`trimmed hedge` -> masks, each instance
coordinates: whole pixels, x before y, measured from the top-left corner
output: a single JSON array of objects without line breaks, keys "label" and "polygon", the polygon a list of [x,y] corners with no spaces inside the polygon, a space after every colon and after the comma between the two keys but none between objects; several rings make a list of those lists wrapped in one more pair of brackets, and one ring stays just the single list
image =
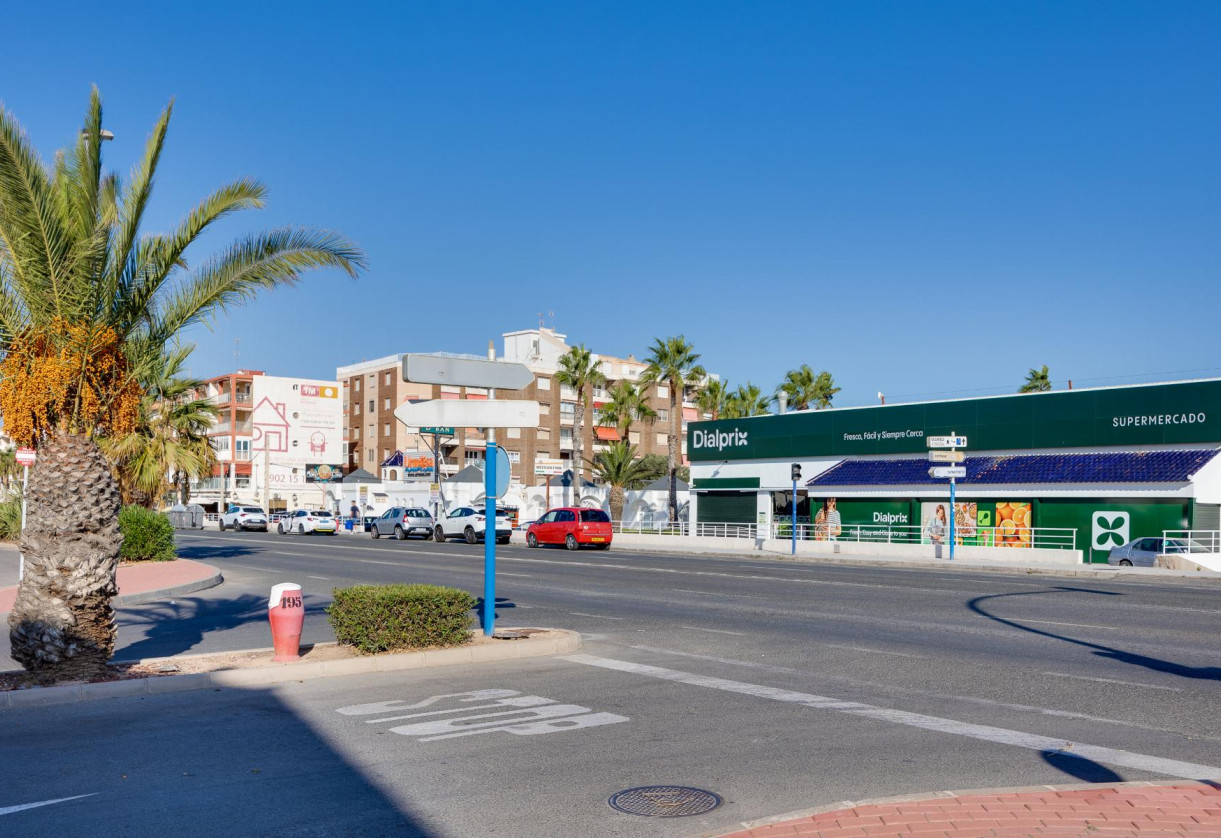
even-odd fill
[{"label": "trimmed hedge", "polygon": [[473,619],[471,611],[477,601],[470,594],[459,589],[420,584],[393,584],[389,585],[365,585],[334,589],[332,603],[326,610],[337,640],[341,644],[353,646],[366,654],[402,649],[460,645],[469,641]]},{"label": "trimmed hedge", "polygon": [[21,530],[21,497],[19,493],[0,504],[0,540],[15,542],[19,541]]},{"label": "trimmed hedge", "polygon": [[119,514],[119,526],[123,539],[120,554],[120,560],[133,562],[146,561],[171,561],[177,558],[173,526],[166,516],[137,505],[129,505],[122,508]]}]

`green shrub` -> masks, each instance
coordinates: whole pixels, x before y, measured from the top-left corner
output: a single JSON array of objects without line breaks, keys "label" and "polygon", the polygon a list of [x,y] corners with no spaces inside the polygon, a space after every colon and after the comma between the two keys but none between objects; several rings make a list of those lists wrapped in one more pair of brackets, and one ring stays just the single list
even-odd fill
[{"label": "green shrub", "polygon": [[177,558],[173,526],[166,516],[137,505],[129,505],[122,508],[119,515],[119,526],[123,539],[120,555],[122,561],[171,561]]},{"label": "green shrub", "polygon": [[475,599],[468,593],[459,589],[420,584],[363,585],[333,590],[333,604],[326,609],[337,640],[341,644],[353,646],[366,654],[399,649],[459,645],[469,641]]},{"label": "green shrub", "polygon": [[0,503],[0,541],[19,541],[21,529],[21,497],[19,493]]}]

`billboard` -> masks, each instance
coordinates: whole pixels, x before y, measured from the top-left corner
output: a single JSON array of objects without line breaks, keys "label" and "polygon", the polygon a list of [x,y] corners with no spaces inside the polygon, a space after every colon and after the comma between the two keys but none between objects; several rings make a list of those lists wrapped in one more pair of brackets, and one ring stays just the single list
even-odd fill
[{"label": "billboard", "polygon": [[[343,441],[343,407],[339,382],[258,375],[252,381],[252,411],[247,421],[238,415],[239,426],[248,421],[250,430],[250,460],[256,490],[261,492],[265,479],[269,493],[284,498],[317,482],[335,482],[343,476],[340,469],[335,477],[319,480],[317,467],[324,464],[333,469],[346,459]],[[312,476],[306,473],[311,466],[315,469]]]},{"label": "billboard", "polygon": [[304,472],[306,483],[331,483],[340,481],[343,477],[342,465],[337,464],[306,464]]},{"label": "billboard", "polygon": [[403,479],[431,479],[433,475],[434,463],[434,455],[430,452],[403,452],[401,474]]}]

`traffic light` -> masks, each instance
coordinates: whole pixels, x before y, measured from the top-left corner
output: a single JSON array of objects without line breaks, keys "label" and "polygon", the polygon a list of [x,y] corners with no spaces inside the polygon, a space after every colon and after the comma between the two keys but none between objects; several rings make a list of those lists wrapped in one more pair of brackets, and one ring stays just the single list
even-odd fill
[{"label": "traffic light", "polygon": [[793,481],[797,481],[801,479],[802,476],[801,465],[797,463],[793,463],[791,467],[791,476]]}]

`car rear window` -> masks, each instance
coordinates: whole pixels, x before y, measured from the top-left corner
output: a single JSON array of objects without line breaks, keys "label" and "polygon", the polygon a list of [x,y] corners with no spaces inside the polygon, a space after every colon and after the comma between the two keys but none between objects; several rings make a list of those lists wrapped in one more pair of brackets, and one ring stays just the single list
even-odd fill
[{"label": "car rear window", "polygon": [[429,513],[425,510],[418,508],[415,508],[407,510],[407,515],[411,517],[428,517]]},{"label": "car rear window", "polygon": [[582,522],[588,522],[609,523],[610,520],[607,514],[601,510],[582,510],[580,513],[580,518]]},{"label": "car rear window", "polygon": [[264,509],[257,507],[243,507],[241,511],[248,513],[260,514],[264,514]]},{"label": "car rear window", "polygon": [[323,510],[319,510],[308,513],[314,517],[321,517],[319,518],[331,517],[331,512]]}]

